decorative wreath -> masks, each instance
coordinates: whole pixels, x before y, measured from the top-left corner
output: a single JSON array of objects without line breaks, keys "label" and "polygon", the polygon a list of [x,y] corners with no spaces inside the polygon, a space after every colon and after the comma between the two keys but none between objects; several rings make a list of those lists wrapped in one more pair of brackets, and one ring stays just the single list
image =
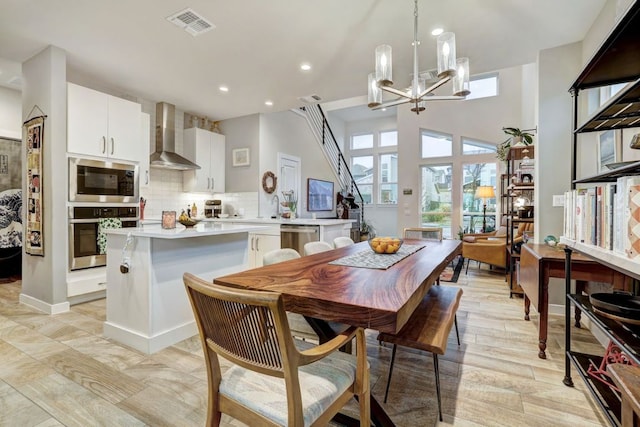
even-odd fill
[{"label": "decorative wreath", "polygon": [[277,184],[277,178],[273,172],[269,171],[265,172],[262,178],[262,187],[265,192],[269,194],[273,193],[275,191]]}]

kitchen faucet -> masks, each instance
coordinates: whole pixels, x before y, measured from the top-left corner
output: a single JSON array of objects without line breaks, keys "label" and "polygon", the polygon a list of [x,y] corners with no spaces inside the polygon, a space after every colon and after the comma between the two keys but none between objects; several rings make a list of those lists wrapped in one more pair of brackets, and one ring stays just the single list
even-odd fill
[{"label": "kitchen faucet", "polygon": [[280,215],[280,204],[279,197],[276,193],[272,198],[271,203],[272,205],[274,201],[275,200],[277,204],[276,209],[276,213],[275,217],[278,218]]}]

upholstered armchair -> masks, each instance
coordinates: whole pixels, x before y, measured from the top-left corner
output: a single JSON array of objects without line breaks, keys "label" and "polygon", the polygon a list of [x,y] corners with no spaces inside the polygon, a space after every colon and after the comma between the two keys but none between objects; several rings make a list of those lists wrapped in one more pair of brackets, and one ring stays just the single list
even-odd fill
[{"label": "upholstered armchair", "polygon": [[[502,221],[501,226],[493,232],[487,233],[468,234],[463,236],[463,243],[462,256],[466,259],[486,263],[496,267],[507,268],[507,253],[506,249],[507,245],[507,233],[506,216]],[[517,243],[522,241],[525,232],[533,233],[533,223],[527,223],[523,222],[518,224],[518,228],[514,229],[513,238],[513,243]]]}]

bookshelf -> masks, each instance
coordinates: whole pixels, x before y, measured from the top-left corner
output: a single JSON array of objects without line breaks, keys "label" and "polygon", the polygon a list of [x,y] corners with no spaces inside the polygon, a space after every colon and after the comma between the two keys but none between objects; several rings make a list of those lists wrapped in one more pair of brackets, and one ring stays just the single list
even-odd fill
[{"label": "bookshelf", "polygon": [[[572,190],[579,184],[592,184],[606,188],[606,183],[626,184],[621,178],[640,175],[640,161],[617,169],[587,177],[577,178],[576,173],[577,152],[581,133],[636,127],[640,126],[640,57],[637,53],[640,49],[640,2],[635,1],[630,6],[577,77],[570,89],[573,100],[573,148],[571,168]],[[571,305],[575,306],[598,329],[633,362],[640,365],[640,329],[605,317],[594,311],[587,296],[571,293],[571,257],[574,250],[610,268],[636,280],[640,280],[640,261],[631,259],[617,246],[617,251],[610,249],[616,245],[613,241],[609,247],[577,241],[570,224],[559,241],[565,245],[565,291],[566,295],[565,312],[565,375],[563,383],[573,387],[572,366],[581,378],[612,425],[619,426],[621,421],[620,397],[618,392],[587,373],[588,366],[593,362],[597,367],[603,359],[602,355],[592,355],[575,352],[571,347]],[[580,125],[578,95],[582,90],[606,86],[620,83],[629,83]],[[575,213],[575,206],[566,206],[565,224]],[[621,224],[625,224],[625,216],[616,220]],[[621,236],[619,231],[617,239],[626,237],[625,230]]]}]

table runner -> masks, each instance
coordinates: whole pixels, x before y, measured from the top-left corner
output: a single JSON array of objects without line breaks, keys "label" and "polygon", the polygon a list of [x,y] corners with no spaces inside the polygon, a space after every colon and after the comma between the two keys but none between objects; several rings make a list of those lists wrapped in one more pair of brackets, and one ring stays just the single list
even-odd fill
[{"label": "table runner", "polygon": [[409,245],[405,244],[400,247],[398,252],[394,254],[378,254],[369,249],[331,261],[328,264],[354,267],[378,269],[387,269],[393,265],[424,247],[426,245]]}]

